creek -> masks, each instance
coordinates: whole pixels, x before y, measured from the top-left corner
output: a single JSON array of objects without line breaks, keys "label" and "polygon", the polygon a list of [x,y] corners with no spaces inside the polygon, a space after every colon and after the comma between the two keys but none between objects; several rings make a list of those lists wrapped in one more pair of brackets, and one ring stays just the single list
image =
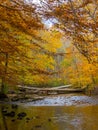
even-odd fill
[{"label": "creek", "polygon": [[50,96],[45,98],[42,100],[32,102],[24,103],[14,102],[6,103],[8,102],[2,103],[1,101],[0,106],[0,130],[98,130],[98,96],[89,96],[81,94],[68,94],[66,95]]}]

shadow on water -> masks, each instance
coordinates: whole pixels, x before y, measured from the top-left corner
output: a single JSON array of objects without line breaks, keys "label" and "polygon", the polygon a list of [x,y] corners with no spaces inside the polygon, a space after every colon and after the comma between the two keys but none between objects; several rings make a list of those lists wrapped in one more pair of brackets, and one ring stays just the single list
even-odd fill
[{"label": "shadow on water", "polygon": [[6,120],[7,121],[5,118],[4,114],[3,113],[4,107],[2,105],[0,110],[1,112],[1,120],[3,124],[2,125],[1,127],[0,125],[0,129],[2,129],[2,126],[4,130],[8,130],[7,124]]},{"label": "shadow on water", "polygon": [[[72,104],[68,106],[67,105],[59,106],[60,105],[56,106],[32,106],[21,104],[22,105],[12,104],[0,104],[0,130],[98,130],[98,106],[97,101],[98,101],[97,99],[95,103],[92,102],[97,98],[90,98],[88,97],[85,105],[74,105]],[[69,98],[66,98],[66,103],[68,99],[69,99],[70,102],[73,101],[84,100],[84,96],[83,96],[81,100],[81,95],[77,97],[75,96]],[[56,101],[60,101],[65,100],[63,97]],[[88,102],[90,103],[92,104],[88,105]],[[51,101],[50,98],[48,101]],[[75,103],[75,102],[71,102],[73,103]],[[58,99],[58,97],[56,98]],[[54,99],[56,99],[55,97]],[[46,101],[48,100],[44,100]]]}]

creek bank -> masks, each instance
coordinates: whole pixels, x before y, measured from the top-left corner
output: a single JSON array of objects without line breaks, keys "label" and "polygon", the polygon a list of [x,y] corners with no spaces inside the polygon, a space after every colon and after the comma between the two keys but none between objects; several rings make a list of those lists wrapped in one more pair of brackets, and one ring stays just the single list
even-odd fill
[{"label": "creek bank", "polygon": [[8,98],[7,95],[1,92],[0,93],[0,99]]},{"label": "creek bank", "polygon": [[[12,91],[7,94],[8,95],[2,95],[0,92],[0,101],[3,102],[17,103],[21,104],[21,103],[33,105],[57,105],[61,104],[59,105],[64,104],[62,105],[70,104],[74,105],[77,104],[75,105],[80,104],[84,104],[86,103],[91,104],[92,101],[91,100],[93,99],[94,102],[97,102],[92,98],[97,97],[98,97],[97,91],[98,93],[98,87],[95,87],[94,91],[93,89],[92,92],[85,94],[85,92],[69,93],[64,94],[60,94],[53,92],[49,94],[43,93],[37,93],[37,94],[30,92],[32,93],[22,92],[18,91],[18,93],[12,92]],[[89,102],[88,100],[89,98],[91,102]]]}]

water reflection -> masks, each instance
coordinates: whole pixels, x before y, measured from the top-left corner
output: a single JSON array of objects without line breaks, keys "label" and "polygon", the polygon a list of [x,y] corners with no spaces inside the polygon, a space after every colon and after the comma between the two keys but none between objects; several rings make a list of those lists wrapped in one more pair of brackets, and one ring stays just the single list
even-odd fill
[{"label": "water reflection", "polygon": [[1,112],[0,116],[1,114],[0,118],[1,116],[0,120],[2,120],[0,122],[2,122],[1,126],[0,124],[0,129],[4,128],[2,129],[4,130],[8,130],[6,119],[3,113],[4,107],[2,105],[0,111]]},{"label": "water reflection", "polygon": [[82,106],[78,107],[72,106],[62,106],[40,107],[35,106],[31,107],[25,107],[14,105],[6,105],[2,104],[4,105],[0,105],[0,130],[39,130],[37,129],[42,130],[98,130],[98,105],[88,106]]}]

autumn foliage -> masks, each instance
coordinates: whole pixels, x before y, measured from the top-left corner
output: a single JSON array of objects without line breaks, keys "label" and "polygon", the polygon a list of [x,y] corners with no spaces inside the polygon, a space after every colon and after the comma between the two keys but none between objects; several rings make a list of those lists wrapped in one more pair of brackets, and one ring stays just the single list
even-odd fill
[{"label": "autumn foliage", "polygon": [[[98,8],[98,4],[97,0],[91,1],[93,0],[85,0],[85,2],[81,0],[77,1],[73,1],[69,0],[69,1],[51,0],[41,1],[41,4],[39,6],[32,2],[23,0],[1,0],[0,3],[0,82],[2,91],[4,91],[4,86],[9,85],[20,85],[18,84],[25,85],[37,85],[46,86],[48,85],[53,86],[52,83],[55,86],[59,84],[67,84],[71,83],[74,86],[80,87],[85,86],[91,84],[96,84],[98,80],[97,70],[98,64]],[[52,27],[48,28],[44,25],[43,19],[52,21]]]}]

